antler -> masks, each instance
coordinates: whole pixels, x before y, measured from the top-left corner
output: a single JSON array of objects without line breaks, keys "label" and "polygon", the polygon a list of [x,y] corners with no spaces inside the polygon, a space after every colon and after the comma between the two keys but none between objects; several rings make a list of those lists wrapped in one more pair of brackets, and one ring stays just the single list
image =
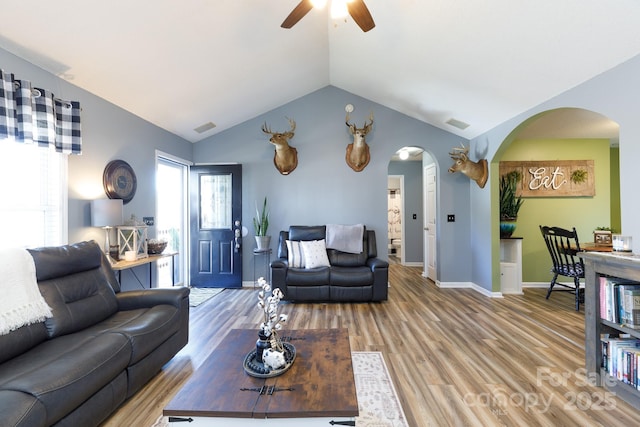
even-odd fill
[{"label": "antler", "polygon": [[273,135],[274,133],[269,129],[271,128],[267,126],[266,122],[265,122],[262,127],[262,131],[267,134]]},{"label": "antler", "polygon": [[[374,116],[373,112],[371,112],[368,119],[369,121],[368,125],[366,119],[362,130],[364,130],[367,134],[374,121]],[[349,123],[350,115],[348,111],[346,114],[345,120],[345,124],[349,127],[353,127],[353,129],[357,129],[358,128],[354,125],[356,124]]]},{"label": "antler", "polygon": [[291,128],[289,132],[286,133],[291,134],[291,138],[292,137],[296,128],[296,124],[295,120],[292,119],[287,117],[288,120]]},{"label": "antler", "polygon": [[262,127],[262,131],[267,134],[274,135],[279,134],[283,135],[287,135],[288,137],[292,137],[296,128],[296,124],[295,120],[288,118],[287,118],[289,122],[291,129],[287,132],[281,132],[283,133],[276,132],[272,132],[269,126],[265,122]]},{"label": "antler", "polygon": [[465,147],[463,143],[461,143],[462,148],[458,147],[455,147],[451,150],[454,150],[448,154],[454,159],[461,159],[468,158],[469,148],[471,147]]}]

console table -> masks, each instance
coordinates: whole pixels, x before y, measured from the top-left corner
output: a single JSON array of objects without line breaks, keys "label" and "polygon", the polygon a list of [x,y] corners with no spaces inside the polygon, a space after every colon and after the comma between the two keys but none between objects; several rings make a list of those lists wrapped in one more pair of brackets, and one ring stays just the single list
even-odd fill
[{"label": "console table", "polygon": [[173,272],[174,268],[174,258],[179,252],[168,252],[160,254],[150,255],[148,257],[137,259],[133,261],[120,260],[111,264],[112,269],[118,273],[118,280],[121,284],[121,276],[123,270],[131,269],[135,267],[148,264],[149,266],[149,288],[152,288],[152,264],[161,259],[169,257],[171,258],[171,271],[172,287],[175,283],[175,280]]},{"label": "console table", "polygon": [[[191,376],[183,387],[163,410],[163,416],[169,416],[170,426],[258,426],[266,425],[300,427],[339,425],[355,425],[355,417],[359,414],[348,333],[348,329],[283,330],[281,335],[296,347],[296,358],[291,368],[280,376],[269,378],[258,378],[250,376],[243,370],[243,361],[247,353],[256,347],[257,329],[244,330],[234,329],[229,332],[205,361]],[[192,420],[186,423],[180,421]]]}]

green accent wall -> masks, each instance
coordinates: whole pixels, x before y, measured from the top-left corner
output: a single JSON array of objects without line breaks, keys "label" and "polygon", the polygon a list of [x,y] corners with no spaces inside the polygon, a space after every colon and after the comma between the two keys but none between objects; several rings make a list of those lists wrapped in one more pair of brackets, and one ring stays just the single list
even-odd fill
[{"label": "green accent wall", "polygon": [[610,191],[611,227],[615,233],[622,233],[621,226],[621,210],[620,187],[620,181],[619,152],[619,147],[612,147],[610,151],[610,174],[611,178],[610,185],[611,190]]},{"label": "green accent wall", "polygon": [[[620,223],[619,175],[617,165],[617,156],[612,153],[609,140],[605,139],[549,139],[545,140],[515,140],[503,154],[501,161],[580,160],[594,160],[595,187],[595,197],[554,197],[526,198],[520,211],[514,236],[523,237],[523,282],[549,282],[551,278],[550,269],[551,264],[549,255],[539,230],[539,225],[556,226],[569,229],[576,228],[581,243],[593,242],[593,230],[599,226],[614,226]],[[616,164],[616,168],[612,168],[612,162]],[[616,178],[611,179],[613,172]],[[618,208],[613,208],[614,203]]]}]

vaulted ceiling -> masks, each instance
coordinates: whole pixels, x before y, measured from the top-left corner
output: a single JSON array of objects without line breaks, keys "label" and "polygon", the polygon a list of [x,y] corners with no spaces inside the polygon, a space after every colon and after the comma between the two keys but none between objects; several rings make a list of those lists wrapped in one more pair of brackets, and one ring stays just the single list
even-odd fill
[{"label": "vaulted ceiling", "polygon": [[[351,19],[333,21],[326,10],[313,10],[291,29],[282,29],[279,25],[300,0],[115,0],[99,2],[82,0],[24,1],[1,1],[0,47],[193,143],[330,84],[466,138],[471,138],[536,105],[611,68],[640,53],[640,2],[633,0],[604,1],[600,0],[365,0],[377,26],[364,34]],[[217,127],[199,134],[194,129],[211,122]],[[447,123],[451,118],[470,125],[464,130]]]}]

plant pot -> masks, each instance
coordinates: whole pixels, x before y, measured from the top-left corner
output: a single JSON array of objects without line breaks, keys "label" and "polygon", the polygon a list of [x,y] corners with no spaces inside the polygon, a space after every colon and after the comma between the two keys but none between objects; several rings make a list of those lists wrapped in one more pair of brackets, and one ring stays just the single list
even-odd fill
[{"label": "plant pot", "polygon": [[510,238],[516,228],[516,219],[514,218],[503,218],[500,222],[500,238]]},{"label": "plant pot", "polygon": [[255,238],[257,246],[257,250],[265,250],[269,249],[270,245],[271,236],[255,236]]}]

